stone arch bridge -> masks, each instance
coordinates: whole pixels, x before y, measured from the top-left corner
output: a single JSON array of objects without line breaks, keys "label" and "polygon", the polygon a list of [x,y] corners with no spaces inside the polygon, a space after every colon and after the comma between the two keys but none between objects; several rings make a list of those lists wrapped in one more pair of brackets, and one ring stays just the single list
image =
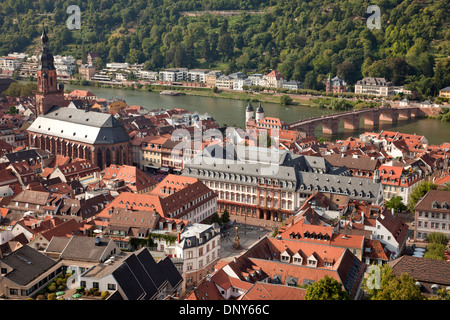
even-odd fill
[{"label": "stone arch bridge", "polygon": [[321,125],[323,134],[329,134],[333,135],[338,133],[339,122],[344,121],[344,128],[348,130],[358,130],[360,127],[360,121],[362,117],[364,120],[364,125],[375,127],[379,126],[380,121],[387,121],[395,123],[400,119],[404,119],[408,120],[422,115],[419,107],[409,107],[399,107],[397,108],[383,107],[368,109],[355,110],[305,119],[290,124],[290,129],[306,132],[307,134],[314,135],[315,130],[318,125]]}]

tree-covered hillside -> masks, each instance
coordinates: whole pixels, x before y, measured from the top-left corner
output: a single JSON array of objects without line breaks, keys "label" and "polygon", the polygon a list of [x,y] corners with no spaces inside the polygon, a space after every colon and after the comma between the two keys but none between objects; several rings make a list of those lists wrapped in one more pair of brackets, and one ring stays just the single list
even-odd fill
[{"label": "tree-covered hillside", "polygon": [[[279,0],[121,0],[117,1],[105,0],[37,0],[7,0],[0,3],[0,56],[15,51],[32,51],[39,48],[38,42],[43,22],[48,26],[51,48],[55,54],[70,54],[83,59],[88,51],[97,51],[100,55],[103,63],[126,61],[132,63],[145,63],[146,69],[155,70],[167,67],[185,67],[218,68],[226,72],[242,71],[251,72],[265,72],[270,69],[278,69],[289,79],[304,81],[306,88],[320,89],[324,78],[338,74],[352,85],[363,76],[374,76],[385,77],[399,85],[403,84],[425,95],[434,95],[441,88],[450,85],[450,64],[449,60],[450,34],[448,14],[450,7],[448,0]],[[81,9],[81,30],[69,30],[65,24],[70,14],[66,13],[67,6],[77,4]],[[381,10],[381,29],[369,29],[365,23],[370,14],[365,12],[370,5],[378,5]],[[237,10],[237,15],[226,16],[211,11],[215,10]],[[185,13],[193,11],[204,13],[195,15]]]}]

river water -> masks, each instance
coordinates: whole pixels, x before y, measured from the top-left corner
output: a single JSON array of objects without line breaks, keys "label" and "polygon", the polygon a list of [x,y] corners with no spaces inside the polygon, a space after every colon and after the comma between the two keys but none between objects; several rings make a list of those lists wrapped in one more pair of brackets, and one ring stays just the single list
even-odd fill
[{"label": "river water", "polygon": [[[114,97],[125,100],[128,105],[139,105],[149,109],[164,108],[162,109],[181,108],[201,114],[209,114],[221,125],[236,126],[244,128],[245,124],[245,110],[248,102],[239,100],[224,99],[186,95],[182,96],[176,96],[160,95],[159,93],[108,88],[101,88],[86,86],[79,86],[66,84],[65,88],[71,90],[79,89],[84,90],[89,90],[101,98],[109,99]],[[380,122],[379,128],[364,127],[361,119],[360,129],[352,131],[344,130],[343,122],[340,123],[338,134],[334,136],[322,135],[330,140],[339,139],[344,139],[351,136],[357,136],[361,133],[368,131],[373,131],[378,132],[382,130],[397,131],[405,133],[424,135],[428,140],[430,144],[441,144],[444,142],[450,142],[450,123],[445,123],[435,119],[400,120],[395,125],[387,122]],[[300,106],[282,106],[278,104],[270,103],[261,103],[266,116],[275,117],[284,121],[290,123],[303,119],[333,113],[331,110]],[[316,131],[316,136],[322,136],[320,125]],[[255,111],[258,104],[254,103]]]}]

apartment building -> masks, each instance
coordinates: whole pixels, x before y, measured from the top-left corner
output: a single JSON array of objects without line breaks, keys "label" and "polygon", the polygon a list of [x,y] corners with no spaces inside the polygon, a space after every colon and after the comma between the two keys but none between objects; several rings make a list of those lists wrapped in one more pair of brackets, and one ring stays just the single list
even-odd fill
[{"label": "apartment building", "polygon": [[222,72],[217,70],[211,70],[206,76],[206,85],[208,88],[212,88],[216,86],[216,81],[219,76],[222,75]]},{"label": "apartment building", "polygon": [[420,169],[414,169],[410,167],[402,167],[385,165],[381,165],[378,170],[380,179],[383,186],[385,200],[388,200],[394,197],[398,196],[402,197],[403,203],[407,205],[409,202],[410,194],[415,185],[423,179],[423,174]]},{"label": "apartment building", "polygon": [[234,79],[227,75],[220,75],[220,76],[216,78],[216,85],[215,85],[218,89],[225,90],[229,90],[233,89],[233,85]]},{"label": "apartment building", "polygon": [[388,97],[387,96],[395,95],[394,90],[394,86],[392,82],[388,81],[384,78],[366,77],[361,80],[357,81],[355,85],[355,93],[360,94],[365,94]]},{"label": "apartment building", "polygon": [[172,68],[170,69],[166,69],[162,71],[159,72],[159,80],[165,82],[171,82],[182,81],[186,80],[187,72],[188,74],[188,69],[186,68]]},{"label": "apartment building", "polygon": [[189,81],[193,81],[202,83],[206,83],[206,76],[208,75],[209,71],[210,70],[204,69],[190,69],[187,73],[187,80]]},{"label": "apartment building", "polygon": [[426,241],[427,235],[433,232],[440,232],[445,234],[450,240],[450,191],[442,190],[431,190],[415,205],[415,216],[414,237],[414,241]]},{"label": "apartment building", "polygon": [[[293,214],[294,210],[298,209],[306,198],[317,191],[329,194],[340,194],[356,200],[364,200],[369,203],[380,204],[383,200],[382,184],[367,178],[351,177],[349,172],[334,168],[321,157],[303,156],[297,156],[287,152],[265,153],[266,161],[262,159],[239,158],[235,160],[214,158],[208,155],[204,148],[203,160],[194,158],[192,162],[185,164],[183,175],[198,178],[218,194],[219,212],[226,210],[231,214],[281,222]],[[254,153],[250,152],[247,156],[262,155],[256,149]],[[218,158],[220,152],[216,152]]]},{"label": "apartment building", "polygon": [[178,256],[184,259],[183,270],[184,286],[187,291],[191,290],[203,277],[214,272],[214,267],[220,258],[220,228],[216,228],[212,225],[200,224],[196,223],[187,225],[185,229],[180,235],[180,239],[176,246],[177,254]]}]

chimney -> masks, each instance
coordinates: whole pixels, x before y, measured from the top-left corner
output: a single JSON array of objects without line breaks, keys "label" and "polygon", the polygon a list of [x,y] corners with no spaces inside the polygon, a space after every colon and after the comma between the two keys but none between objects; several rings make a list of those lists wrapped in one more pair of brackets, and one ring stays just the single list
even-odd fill
[{"label": "chimney", "polygon": [[234,257],[234,263],[237,263],[237,259],[238,258]]}]

